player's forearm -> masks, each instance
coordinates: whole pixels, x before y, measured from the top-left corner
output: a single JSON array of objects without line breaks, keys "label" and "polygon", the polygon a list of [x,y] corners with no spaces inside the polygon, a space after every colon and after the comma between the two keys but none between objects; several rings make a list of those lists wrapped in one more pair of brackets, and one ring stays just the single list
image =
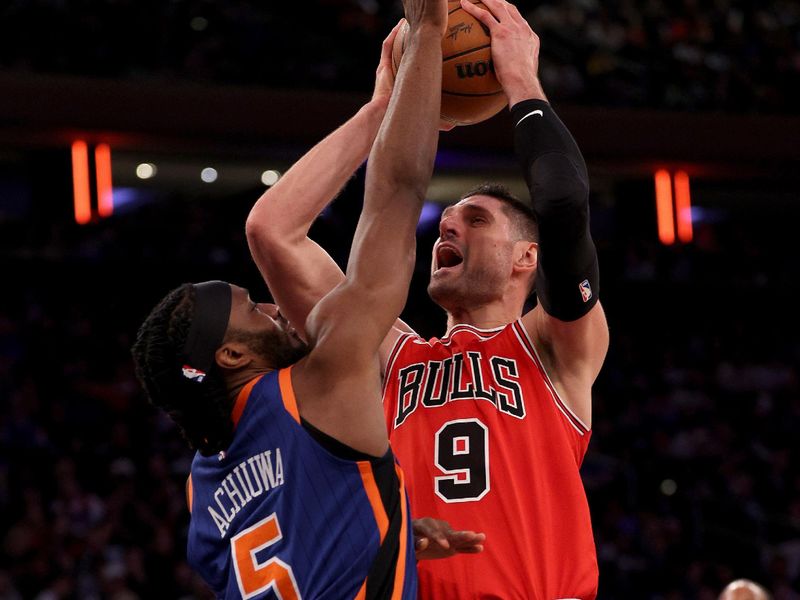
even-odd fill
[{"label": "player's forearm", "polygon": [[251,211],[246,224],[247,238],[251,254],[276,302],[300,334],[304,335],[306,317],[321,298],[343,280],[344,275],[326,251],[307,237],[308,230],[319,213],[338,193],[355,170],[365,159],[380,125],[386,106],[385,99],[368,103],[351,119],[317,145],[296,163],[275,186],[263,194]]},{"label": "player's forearm", "polygon": [[416,225],[433,168],[437,145],[441,95],[441,31],[421,24],[410,32],[388,110],[370,155],[367,173],[364,208],[356,233],[348,273],[362,286],[371,290],[372,297],[379,301],[382,309],[376,317],[376,331],[383,329],[383,335],[402,309],[413,269]]},{"label": "player's forearm", "polygon": [[[441,99],[441,36],[438,30],[423,24],[408,33],[407,42],[386,116],[371,151],[369,159],[368,186],[370,182],[370,172],[377,175],[401,191],[414,190],[421,199],[427,190],[435,159]],[[374,198],[376,202],[389,203],[393,200]]]},{"label": "player's forearm", "polygon": [[532,207],[539,226],[539,247],[536,291],[546,313],[565,321],[574,320],[584,315],[596,302],[599,289],[599,276],[596,251],[589,229],[589,183],[586,165],[577,145],[567,129],[546,102],[528,99],[511,108],[515,126],[515,149],[530,191]]},{"label": "player's forearm", "polygon": [[585,161],[573,137],[546,101],[530,99],[516,104],[511,112],[515,126],[514,135],[515,151],[531,194],[532,208],[537,217],[546,221],[553,218],[566,219],[574,218],[579,219],[588,209],[589,181]]},{"label": "player's forearm", "polygon": [[284,245],[304,238],[313,222],[324,208],[333,200],[367,157],[386,111],[386,100],[376,99],[366,104],[353,117],[315,146],[292,166],[278,182],[261,196],[252,209],[247,221],[248,238],[259,236],[261,244],[277,241]]}]

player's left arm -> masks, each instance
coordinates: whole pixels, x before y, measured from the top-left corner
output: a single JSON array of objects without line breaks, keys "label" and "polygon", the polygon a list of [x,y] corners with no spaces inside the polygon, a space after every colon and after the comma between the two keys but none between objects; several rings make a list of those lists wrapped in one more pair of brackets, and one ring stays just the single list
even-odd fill
[{"label": "player's left arm", "polygon": [[405,49],[387,112],[371,149],[366,176],[364,202],[354,238],[345,281],[321,299],[308,316],[306,327],[312,349],[306,360],[295,367],[293,378],[301,413],[313,425],[354,449],[376,456],[381,456],[389,445],[382,405],[378,350],[405,304],[415,261],[416,227],[432,172],[437,148],[441,93],[442,49],[441,40],[447,21],[446,0],[403,0],[408,27]]},{"label": "player's left arm", "polygon": [[523,324],[544,351],[549,373],[564,400],[588,427],[591,419],[591,387],[600,370],[608,348],[608,326],[599,300],[599,274],[596,250],[589,229],[589,180],[585,162],[574,139],[548,103],[538,77],[539,39],[514,5],[504,0],[482,0],[488,11],[461,0],[462,7],[489,28],[492,38],[492,53],[498,78],[508,98],[514,125],[514,146],[531,194],[532,208],[539,226],[536,285],[539,305],[523,317]]},{"label": "player's left arm", "polygon": [[603,309],[599,302],[600,276],[596,250],[589,228],[589,179],[584,160],[572,136],[550,106],[541,100],[525,100],[513,106],[511,112],[515,123],[514,146],[523,168],[539,230],[538,263],[536,273],[536,292],[539,302],[538,306],[523,317],[523,324],[542,349],[548,370],[555,386],[564,401],[587,427],[591,427],[591,389],[608,351],[608,326]]},{"label": "player's left arm", "polygon": [[589,182],[585,162],[573,138],[548,103],[540,100],[525,100],[514,105],[511,112],[515,125],[515,150],[523,168],[539,230],[536,283],[538,306],[523,317],[523,324],[542,349],[548,371],[563,400],[588,428],[591,424],[591,387],[602,366],[609,344],[608,328],[604,312],[599,300],[599,269],[597,253],[590,231],[589,206]]},{"label": "player's left arm", "polygon": [[265,191],[253,207],[247,219],[246,234],[252,256],[281,311],[302,337],[306,337],[305,326],[307,316],[320,299],[344,280],[344,274],[327,251],[309,237],[310,228],[324,208],[329,205],[368,156],[386,112],[394,83],[391,64],[391,53],[394,40],[401,26],[401,20],[383,42],[372,99],[344,124],[317,144],[295,163],[276,184]]}]

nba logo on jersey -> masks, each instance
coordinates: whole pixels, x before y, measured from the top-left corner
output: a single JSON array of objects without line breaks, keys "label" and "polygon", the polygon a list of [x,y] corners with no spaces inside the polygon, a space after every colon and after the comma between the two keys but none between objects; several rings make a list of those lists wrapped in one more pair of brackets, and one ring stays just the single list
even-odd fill
[{"label": "nba logo on jersey", "polygon": [[184,377],[192,381],[195,381],[199,383],[203,381],[207,373],[191,367],[185,364],[182,368],[182,372]]},{"label": "nba logo on jersey", "polygon": [[579,284],[579,289],[584,303],[588,302],[592,297],[592,291],[588,279],[586,279]]}]

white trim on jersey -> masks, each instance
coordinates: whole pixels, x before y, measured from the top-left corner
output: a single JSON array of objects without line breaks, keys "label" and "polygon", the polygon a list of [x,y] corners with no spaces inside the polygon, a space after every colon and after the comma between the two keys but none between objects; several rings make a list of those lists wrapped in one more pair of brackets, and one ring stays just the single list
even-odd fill
[{"label": "white trim on jersey", "polygon": [[473,330],[477,332],[484,333],[495,333],[501,331],[506,328],[508,324],[497,327],[491,328],[479,328],[475,326],[468,324],[464,323],[460,323],[455,325],[447,333],[446,331],[445,337],[449,337],[455,329],[460,328],[465,328]]},{"label": "white trim on jersey", "polygon": [[453,327],[444,337],[438,340],[441,344],[446,346],[450,344],[454,335],[463,331],[474,335],[485,341],[491,339],[499,334],[509,326],[507,325],[498,328],[488,329],[482,329],[466,324],[458,324]]},{"label": "white trim on jersey", "polygon": [[397,339],[392,349],[389,354],[389,358],[385,367],[382,389],[382,395],[385,399],[386,386],[387,387],[394,363],[401,352],[404,345],[412,338],[420,338],[417,334],[408,332],[400,335]]},{"label": "white trim on jersey", "polygon": [[[533,341],[524,326],[521,319],[516,321],[517,327],[513,327],[514,332],[524,350],[539,369],[542,375],[547,388],[551,395],[553,400],[557,407],[567,419],[575,430],[582,436],[590,430],[586,425],[570,408],[563,400],[558,393],[543,364]],[[528,344],[523,341],[518,330],[521,330],[526,339]],[[528,345],[533,352],[533,355],[529,352]],[[576,423],[581,426],[579,428]]]}]

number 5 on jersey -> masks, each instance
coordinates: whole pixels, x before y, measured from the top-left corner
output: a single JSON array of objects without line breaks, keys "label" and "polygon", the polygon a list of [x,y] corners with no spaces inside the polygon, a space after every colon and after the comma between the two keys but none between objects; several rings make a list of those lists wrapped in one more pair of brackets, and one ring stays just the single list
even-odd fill
[{"label": "number 5 on jersey", "polygon": [[258,562],[255,554],[280,541],[283,538],[275,512],[268,517],[241,532],[231,539],[231,549],[235,572],[242,598],[246,600],[272,588],[280,600],[300,600],[301,596],[291,567],[275,556],[263,563]]},{"label": "number 5 on jersey", "polygon": [[435,436],[435,463],[439,470],[447,475],[435,477],[435,493],[447,503],[478,501],[490,490],[488,429],[482,422],[476,419],[452,420],[441,427]]}]

